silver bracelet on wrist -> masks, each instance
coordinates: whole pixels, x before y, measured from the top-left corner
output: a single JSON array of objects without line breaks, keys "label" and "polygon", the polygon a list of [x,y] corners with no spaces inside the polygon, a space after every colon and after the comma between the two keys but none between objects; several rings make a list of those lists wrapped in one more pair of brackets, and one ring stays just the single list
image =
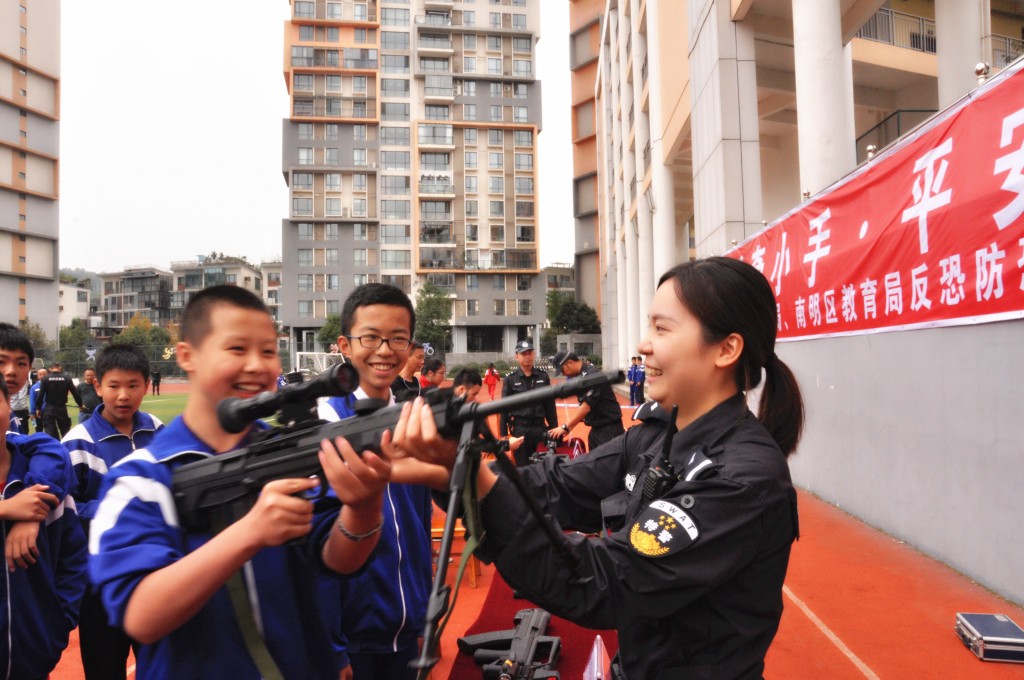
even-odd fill
[{"label": "silver bracelet on wrist", "polygon": [[379,523],[371,529],[363,533],[356,534],[349,531],[344,525],[341,517],[341,513],[339,512],[337,523],[337,528],[342,535],[349,540],[354,542],[358,542],[370,537],[380,531],[383,525],[383,515],[382,515]]}]

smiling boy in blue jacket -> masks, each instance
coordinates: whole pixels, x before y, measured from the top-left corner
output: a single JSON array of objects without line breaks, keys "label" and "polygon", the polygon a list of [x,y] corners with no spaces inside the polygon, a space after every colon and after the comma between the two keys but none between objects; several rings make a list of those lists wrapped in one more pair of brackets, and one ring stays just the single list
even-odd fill
[{"label": "smiling boy in blue jacket", "polygon": [[[71,429],[61,441],[69,451],[77,486],[73,493],[84,529],[88,532],[89,523],[95,515],[101,482],[111,466],[134,451],[148,446],[164,424],[157,418],[139,410],[149,386],[150,367],[148,358],[134,345],[116,344],[104,348],[97,356],[95,366],[98,394],[102,401],[91,417]],[[79,628],[80,651],[87,680],[119,678],[126,678],[126,662],[133,643],[122,630],[108,625],[106,613],[98,595],[89,589],[83,598]]]},{"label": "smiling boy in blue jacket", "polygon": [[0,582],[0,668],[7,669],[5,677],[30,679],[46,678],[58,662],[78,619],[80,601],[86,585],[86,543],[71,496],[59,498],[29,470],[30,461],[44,448],[43,454],[66,455],[56,441],[44,434],[24,435],[6,432],[11,417],[7,384],[0,380],[0,477],[3,481],[3,490],[0,494],[0,528],[6,541],[13,526],[33,526],[32,547],[16,565],[9,563],[7,576]]}]

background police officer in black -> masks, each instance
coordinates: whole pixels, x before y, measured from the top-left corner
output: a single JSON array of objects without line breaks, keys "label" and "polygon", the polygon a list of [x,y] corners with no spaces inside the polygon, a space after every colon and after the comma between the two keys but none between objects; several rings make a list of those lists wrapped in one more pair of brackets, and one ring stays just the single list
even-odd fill
[{"label": "background police officer in black", "polygon": [[40,393],[44,403],[43,416],[43,424],[45,432],[59,441],[69,430],[71,425],[67,410],[67,403],[69,392],[74,399],[80,410],[83,406],[82,399],[72,379],[61,372],[61,367],[60,363],[54,363],[47,375],[40,380]]},{"label": "background police officer in black", "polygon": [[[591,428],[588,438],[588,450],[592,450],[624,433],[620,406],[610,385],[603,385],[578,396],[579,410],[562,426],[549,431],[550,436],[560,438],[569,433],[576,424],[582,422]],[[568,378],[588,375],[597,370],[593,364],[583,361],[575,353],[560,351],[551,358],[553,368]]]},{"label": "background police officer in black", "polygon": [[[519,409],[501,415],[499,429],[500,435],[523,436],[524,440],[521,446],[514,452],[515,462],[520,466],[528,464],[530,456],[536,451],[538,445],[544,438],[547,430],[557,427],[557,414],[554,399],[543,404]],[[519,367],[508,374],[503,380],[502,397],[524,393],[537,387],[548,387],[551,383],[547,372],[533,367],[535,352],[532,343],[528,340],[523,340],[517,344],[515,352]]]}]

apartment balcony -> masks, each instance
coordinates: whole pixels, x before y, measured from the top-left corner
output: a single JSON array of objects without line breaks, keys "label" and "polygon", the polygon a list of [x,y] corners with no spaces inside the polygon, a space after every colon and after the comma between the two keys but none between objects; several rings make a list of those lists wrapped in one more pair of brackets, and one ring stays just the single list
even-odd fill
[{"label": "apartment balcony", "polygon": [[431,87],[429,86],[424,88],[424,101],[427,103],[453,103],[455,96],[454,87]]},{"label": "apartment balcony", "polygon": [[455,149],[454,134],[449,125],[449,129],[445,132],[438,131],[432,133],[428,131],[420,130],[417,138],[419,147],[425,149],[441,149],[450,150]]},{"label": "apartment balcony", "polygon": [[462,245],[457,237],[450,230],[445,230],[425,231],[421,230],[419,236],[419,244],[429,246],[455,247]]},{"label": "apartment balcony", "polygon": [[991,35],[992,45],[992,65],[998,68],[1002,68],[1008,65],[1019,57],[1024,53],[1024,41],[1012,37],[995,34]]},{"label": "apartment balcony", "polygon": [[452,253],[440,256],[436,250],[432,253],[425,255],[421,252],[419,260],[419,269],[440,270],[461,270],[463,267],[461,259]]},{"label": "apartment balcony", "polygon": [[453,183],[450,179],[440,179],[438,180],[429,180],[425,181],[421,180],[418,186],[418,190],[421,195],[427,195],[439,198],[455,198],[455,187]]},{"label": "apartment balcony", "polygon": [[873,15],[857,33],[856,37],[932,54],[936,53],[935,20],[885,8],[881,8]]},{"label": "apartment balcony", "polygon": [[350,2],[321,5],[318,12],[314,2],[299,3],[295,2],[294,7],[293,19],[299,20],[303,23],[307,23],[311,20],[322,21],[364,22],[377,23],[376,3],[356,4]]},{"label": "apartment balcony", "polygon": [[424,9],[428,11],[451,11],[454,7],[454,0],[424,0]]},{"label": "apartment balcony", "polygon": [[360,120],[378,117],[377,101],[374,99],[347,101],[340,97],[334,98],[315,97],[311,98],[294,99],[292,109],[292,118],[302,118],[306,117],[340,119],[347,118]]},{"label": "apartment balcony", "polygon": [[429,39],[421,37],[416,46],[417,54],[421,56],[439,56],[444,57],[451,56],[454,52],[453,44],[450,38],[442,40],[440,39]]},{"label": "apartment balcony", "polygon": [[419,229],[420,233],[444,233],[452,230],[454,223],[452,213],[440,213],[431,215],[427,219],[420,220]]},{"label": "apartment balcony", "polygon": [[423,26],[439,28],[449,28],[453,26],[452,17],[448,15],[427,14],[429,15],[419,15],[415,16],[414,21],[415,25],[419,27]]},{"label": "apartment balcony", "polygon": [[504,251],[505,253],[505,268],[515,270],[532,270],[538,268],[538,259],[536,251],[532,249],[526,249],[522,250],[514,249],[508,249]]}]

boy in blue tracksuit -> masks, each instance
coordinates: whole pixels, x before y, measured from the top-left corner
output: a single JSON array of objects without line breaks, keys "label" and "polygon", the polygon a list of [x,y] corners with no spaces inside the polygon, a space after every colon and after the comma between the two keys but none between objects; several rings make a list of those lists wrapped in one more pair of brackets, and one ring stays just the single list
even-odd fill
[{"label": "boy in blue tracksuit", "polygon": [[360,568],[375,546],[379,534],[384,487],[391,473],[387,455],[393,451],[388,434],[381,439],[384,458],[367,451],[357,454],[342,437],[326,443],[317,454],[333,494],[313,501],[304,496],[319,484],[315,479],[280,479],[265,484],[252,508],[217,533],[182,529],[173,497],[172,474],[177,467],[247,445],[259,424],[237,434],[227,432],[216,418],[216,405],[226,397],[247,398],[275,388],[280,369],[275,325],[261,299],[240,287],[226,285],[207,288],[192,297],[183,313],[176,359],[189,378],[188,402],[182,415],[160,432],[146,449],[137,450],[114,465],[103,480],[99,505],[90,527],[90,576],[99,591],[111,622],[141,644],[136,667],[140,678],[229,678],[244,680],[270,675],[269,667],[287,678],[337,680],[338,672],[331,644],[320,622],[314,574],[351,573]]},{"label": "boy in blue tracksuit", "polygon": [[[431,525],[432,493],[426,486],[396,483],[405,460],[396,462],[392,477],[384,492],[384,521],[376,551],[362,574],[340,582],[325,584],[324,597],[340,605],[340,612],[324,608],[325,623],[333,633],[342,678],[353,677],[358,680],[415,678],[416,672],[407,666],[418,654],[418,639],[422,634],[432,577]],[[407,295],[395,286],[373,283],[357,287],[344,303],[338,346],[359,374],[360,387],[353,395],[322,400],[319,406],[320,418],[331,421],[354,416],[352,405],[357,399],[372,398],[394,404],[391,386],[408,360],[416,314]],[[331,588],[341,591],[332,595]]]},{"label": "boy in blue tracksuit", "polygon": [[[108,470],[118,461],[134,451],[148,446],[163,425],[159,419],[139,410],[149,386],[149,361],[139,349],[131,345],[115,344],[103,349],[97,356],[94,370],[97,377],[96,386],[102,403],[96,407],[91,417],[70,430],[61,441],[69,451],[76,482],[76,489],[73,494],[84,529],[88,532],[89,523],[95,515],[101,483]],[[89,589],[83,598],[79,627],[80,648],[85,675],[88,680],[126,677],[126,663],[132,643],[122,630],[108,625],[106,613],[97,594]]]},{"label": "boy in blue tracksuit", "polygon": [[[24,435],[7,432],[10,416],[7,385],[0,380],[0,477],[3,481],[3,490],[0,494],[0,525],[5,543],[11,536],[13,527],[32,527],[30,548],[26,549],[22,558],[12,563],[10,557],[0,587],[0,670],[5,678],[46,678],[58,662],[78,619],[80,600],[85,588],[86,554],[85,537],[75,512],[74,501],[59,489],[66,484],[70,469],[66,453],[55,440],[44,434]],[[61,479],[60,484],[50,484],[35,471],[41,467],[49,468],[45,474]],[[65,465],[53,464],[63,458]]]}]

